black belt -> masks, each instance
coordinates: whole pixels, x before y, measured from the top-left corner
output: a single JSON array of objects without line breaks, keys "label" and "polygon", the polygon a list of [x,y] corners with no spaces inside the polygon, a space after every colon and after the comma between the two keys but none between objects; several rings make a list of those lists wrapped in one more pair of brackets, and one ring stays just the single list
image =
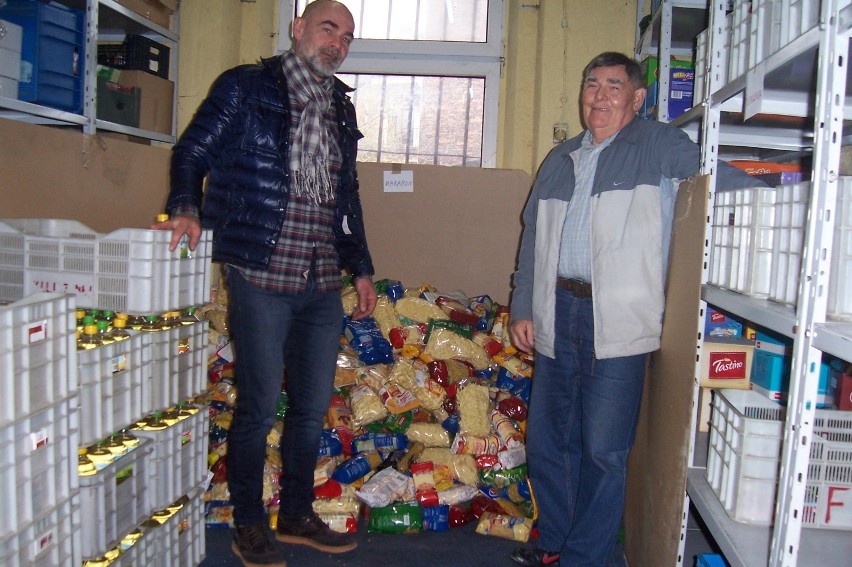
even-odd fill
[{"label": "black belt", "polygon": [[568,291],[576,297],[585,298],[592,297],[592,287],[590,283],[578,279],[557,277],[557,286]]}]

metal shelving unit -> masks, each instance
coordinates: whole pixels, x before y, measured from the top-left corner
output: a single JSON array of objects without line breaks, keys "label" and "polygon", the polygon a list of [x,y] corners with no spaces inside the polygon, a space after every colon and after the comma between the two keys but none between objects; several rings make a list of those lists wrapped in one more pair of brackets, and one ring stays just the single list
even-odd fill
[{"label": "metal shelving unit", "polygon": [[[802,516],[822,352],[852,361],[852,324],[825,320],[837,185],[844,120],[852,116],[852,102],[847,95],[850,78],[846,65],[852,31],[852,8],[847,0],[822,0],[819,23],[738,77],[729,81],[716,56],[725,44],[724,23],[728,1],[713,0],[710,5],[707,93],[699,105],[676,122],[701,140],[703,173],[710,175],[711,194],[720,151],[725,146],[801,151],[813,155],[809,217],[805,232],[801,275],[795,308],[745,296],[707,285],[702,288],[702,314],[708,303],[793,339],[791,378],[774,523],[772,527],[750,525],[731,521],[705,479],[706,435],[695,432],[697,416],[693,415],[686,507],[691,501],[732,567],[830,565],[847,565],[852,552],[850,532],[802,528]],[[710,235],[705,240],[705,272],[703,281],[707,281]],[[755,101],[759,105],[751,119],[742,119],[754,111]],[[697,379],[694,400],[698,408]],[[735,0],[735,7],[746,0]],[[803,69],[817,71],[802,74]]]},{"label": "metal shelving unit", "polygon": [[[679,56],[693,58],[695,36],[707,27],[707,0],[662,0],[652,15],[648,26],[641,35],[637,25],[635,57],[640,62],[647,56],[654,56],[658,58],[658,90],[657,115],[659,121],[667,121],[670,84],[670,61],[672,56]],[[637,23],[643,18],[642,11],[645,3],[637,2]]]},{"label": "metal shelving unit", "polygon": [[[83,112],[79,114],[0,96],[0,117],[36,124],[81,127],[84,133],[93,134],[100,130],[121,133],[160,142],[174,143],[175,139],[177,99],[177,70],[179,38],[177,31],[177,13],[172,18],[172,29],[165,28],[123,6],[114,0],[56,0],[63,5],[85,11],[85,76],[83,82],[84,95]],[[176,87],[173,105],[171,135],[127,126],[97,119],[96,114],[97,78],[97,43],[104,41],[121,42],[126,34],[141,34],[170,47],[170,76]]]}]

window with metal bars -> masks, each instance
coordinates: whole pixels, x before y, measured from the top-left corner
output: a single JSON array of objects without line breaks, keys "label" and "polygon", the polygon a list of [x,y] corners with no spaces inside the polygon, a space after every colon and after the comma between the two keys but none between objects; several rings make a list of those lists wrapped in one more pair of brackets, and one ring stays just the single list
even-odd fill
[{"label": "window with metal bars", "polygon": [[[351,95],[357,109],[359,126],[365,137],[359,144],[359,161],[486,167],[494,167],[496,158],[497,104],[501,63],[503,0],[339,0],[351,10],[356,25],[355,40],[337,77],[356,89]],[[310,0],[281,0],[279,29],[290,31],[293,19]],[[291,36],[283,31],[279,35],[279,51],[291,48]]]}]

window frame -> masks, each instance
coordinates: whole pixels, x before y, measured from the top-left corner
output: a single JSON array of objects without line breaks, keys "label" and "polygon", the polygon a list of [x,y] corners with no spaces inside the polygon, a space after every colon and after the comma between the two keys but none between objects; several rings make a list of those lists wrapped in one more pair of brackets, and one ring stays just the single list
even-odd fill
[{"label": "window frame", "polygon": [[[486,42],[383,40],[356,39],[353,43],[347,58],[339,70],[341,74],[365,74],[414,75],[482,78],[485,82],[483,106],[482,167],[494,168],[496,164],[500,83],[502,68],[504,0],[488,0]],[[292,47],[291,27],[296,8],[296,0],[279,0],[279,30],[276,53],[283,53]]]}]

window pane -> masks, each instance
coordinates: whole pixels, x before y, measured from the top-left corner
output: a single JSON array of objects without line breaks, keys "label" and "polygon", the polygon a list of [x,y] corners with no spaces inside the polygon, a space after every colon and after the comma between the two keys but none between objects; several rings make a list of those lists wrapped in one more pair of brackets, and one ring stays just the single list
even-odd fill
[{"label": "window pane", "polygon": [[358,160],[374,162],[449,165],[481,167],[485,81],[481,78],[381,75],[360,74],[354,75],[341,75],[340,79],[357,89],[350,95],[357,109],[359,129],[366,136],[359,143]]},{"label": "window pane", "polygon": [[[352,12],[356,26],[356,38],[379,40],[406,40],[467,42],[486,43],[488,0],[340,0]],[[301,0],[297,4],[297,13],[301,13],[303,8],[308,2]]]}]

